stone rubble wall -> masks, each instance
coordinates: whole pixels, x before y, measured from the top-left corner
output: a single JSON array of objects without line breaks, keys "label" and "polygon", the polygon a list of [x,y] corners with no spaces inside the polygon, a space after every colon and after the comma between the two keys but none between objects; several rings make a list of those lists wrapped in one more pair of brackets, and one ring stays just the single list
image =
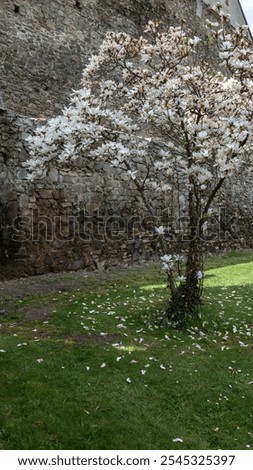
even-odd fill
[{"label": "stone rubble wall", "polygon": [[147,237],[146,230],[142,225],[145,212],[138,201],[133,185],[124,174],[116,175],[111,167],[89,161],[79,174],[66,171],[51,170],[47,180],[39,180],[34,185],[26,180],[27,171],[22,165],[28,157],[25,139],[34,129],[36,121],[3,111],[0,114],[0,244],[0,278],[42,273],[50,271],[85,268],[89,269],[106,268],[119,262],[129,264],[138,259],[151,259],[154,255],[155,237]]},{"label": "stone rubble wall", "polygon": [[[79,87],[83,68],[91,55],[97,52],[106,32],[110,30],[126,31],[131,34],[139,36],[150,19],[159,18],[167,24],[178,25],[183,21],[192,28],[194,34],[201,36],[204,32],[204,19],[214,16],[212,11],[205,2],[201,0],[201,18],[196,14],[199,9],[199,0],[78,0],[0,0],[0,106],[22,115],[40,118],[50,117],[59,112],[68,102],[70,91]],[[212,55],[210,50],[210,60]]]},{"label": "stone rubble wall", "polygon": [[[157,239],[150,227],[150,221],[147,211],[138,198],[134,185],[124,173],[116,174],[114,170],[104,164],[87,161],[86,165],[79,174],[66,171],[51,170],[47,180],[40,180],[33,184],[26,180],[27,170],[22,166],[28,157],[25,138],[32,133],[37,121],[0,110],[0,279],[64,270],[89,269],[105,269],[119,263],[130,264],[135,261],[157,259]],[[253,232],[250,216],[253,199],[251,184],[252,176],[246,172],[240,175],[240,180],[229,182],[220,203],[216,207],[213,234],[207,244],[209,249],[223,249],[227,247],[250,246]],[[163,220],[164,224],[173,214],[173,194],[166,200],[167,208]],[[165,206],[157,197],[153,202],[158,217],[162,212]],[[152,227],[161,225],[161,219],[152,222]],[[218,220],[220,208],[222,212],[222,226]]]},{"label": "stone rubble wall", "polygon": [[[106,168],[106,174],[103,168],[89,161],[82,175],[52,170],[47,180],[38,182],[34,185],[27,183],[26,172],[22,164],[28,157],[25,139],[39,122],[57,114],[68,102],[71,91],[79,87],[82,71],[90,55],[97,52],[107,30],[123,30],[139,37],[148,20],[158,18],[167,24],[178,25],[183,21],[192,28],[193,33],[200,36],[205,35],[204,20],[214,15],[205,1],[199,0],[0,0],[0,278],[13,277],[61,270],[85,268],[89,269],[106,268],[119,262],[128,263],[142,259],[152,259],[155,255],[156,240],[148,231],[148,219],[142,217],[146,212],[139,203],[133,185],[122,175],[116,175]],[[241,207],[252,206],[250,178],[242,176],[243,191],[237,186],[232,186],[229,200]],[[211,47],[205,51],[207,59],[215,62],[215,56]],[[157,199],[157,214],[162,209]],[[173,206],[172,201],[168,200],[168,206]]]}]

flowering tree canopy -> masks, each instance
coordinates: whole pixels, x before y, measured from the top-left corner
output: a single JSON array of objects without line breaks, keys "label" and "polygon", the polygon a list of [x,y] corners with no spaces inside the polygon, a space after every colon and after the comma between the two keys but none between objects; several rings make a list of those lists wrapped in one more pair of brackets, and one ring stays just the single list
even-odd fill
[{"label": "flowering tree canopy", "polygon": [[[134,183],[139,194],[150,214],[154,214],[152,201],[155,190],[161,195],[178,194],[178,209],[183,208],[188,217],[189,229],[188,243],[184,246],[185,262],[181,254],[169,253],[166,247],[166,228],[162,226],[156,228],[162,253],[162,258],[172,295],[167,314],[174,320],[179,320],[195,312],[201,298],[203,273],[201,247],[201,233],[215,198],[226,178],[232,175],[244,165],[252,165],[253,95],[253,49],[247,38],[247,29],[243,26],[233,30],[225,23],[227,19],[218,4],[217,11],[220,17],[220,23],[207,22],[207,40],[202,40],[180,27],[170,27],[164,30],[154,22],[149,22],[143,36],[135,38],[125,33],[108,32],[98,54],[92,57],[83,74],[81,88],[72,94],[70,105],[60,115],[37,129],[35,135],[29,138],[31,157],[27,164],[30,170],[30,179],[43,177],[52,166],[80,167],[80,159],[101,159],[125,171]],[[205,60],[204,52],[207,41],[217,53],[217,64],[215,68]],[[140,172],[138,164],[141,160],[145,164],[146,172]]]}]

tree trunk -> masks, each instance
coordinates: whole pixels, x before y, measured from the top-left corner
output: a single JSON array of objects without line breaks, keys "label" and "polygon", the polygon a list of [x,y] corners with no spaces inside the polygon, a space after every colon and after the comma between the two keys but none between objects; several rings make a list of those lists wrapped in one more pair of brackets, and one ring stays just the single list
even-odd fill
[{"label": "tree trunk", "polygon": [[201,279],[202,275],[202,263],[200,247],[196,242],[196,240],[192,240],[189,244],[189,250],[187,256],[185,277],[187,279],[183,282],[172,292],[168,307],[166,311],[166,315],[169,320],[174,322],[178,325],[182,325],[190,317],[194,317],[197,313],[197,309],[201,302],[202,290],[202,283]]},{"label": "tree trunk", "polygon": [[200,218],[198,204],[191,190],[189,193],[189,215],[190,235],[186,252],[186,258],[185,281],[181,282],[179,286],[172,292],[168,307],[166,312],[168,319],[179,325],[184,323],[187,318],[195,316],[197,313],[197,308],[201,302],[202,290],[202,281],[201,281],[203,274],[202,272],[203,266],[201,242],[199,234],[199,224]]}]

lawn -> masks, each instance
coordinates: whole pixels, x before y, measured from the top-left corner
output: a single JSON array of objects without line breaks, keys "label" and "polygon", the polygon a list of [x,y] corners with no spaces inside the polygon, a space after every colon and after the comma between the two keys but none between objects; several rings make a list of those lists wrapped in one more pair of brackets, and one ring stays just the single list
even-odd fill
[{"label": "lawn", "polygon": [[[165,307],[168,294],[160,266],[154,264],[115,269],[106,273],[94,273],[83,278],[82,286],[73,284],[71,273],[59,274],[63,288],[59,290],[50,289],[46,292],[24,292],[18,299],[2,298],[0,304],[3,309],[8,300],[8,311],[0,317],[0,449],[218,449],[253,449],[253,253],[236,253],[208,258],[205,280],[204,302],[201,308],[201,319],[181,332],[158,324],[158,319]],[[41,282],[52,284],[55,278],[41,276]]]}]

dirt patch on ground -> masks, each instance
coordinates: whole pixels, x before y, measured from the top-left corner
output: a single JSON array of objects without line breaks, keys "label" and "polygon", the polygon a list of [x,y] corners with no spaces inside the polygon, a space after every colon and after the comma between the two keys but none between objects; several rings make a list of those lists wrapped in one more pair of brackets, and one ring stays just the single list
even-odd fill
[{"label": "dirt patch on ground", "polygon": [[[23,313],[25,320],[38,320],[46,318],[55,308],[54,301],[54,296],[59,300],[58,294],[71,294],[79,290],[85,292],[96,291],[98,284],[100,287],[107,286],[109,282],[112,285],[122,283],[127,283],[126,279],[127,271],[133,268],[129,266],[118,266],[107,271],[100,270],[91,272],[83,270],[44,274],[44,275],[26,277],[10,280],[0,281],[0,321],[2,315],[10,313]],[[142,267],[141,263],[138,270],[138,265],[135,265],[135,269],[136,283],[139,283]],[[153,262],[147,264],[154,264]]]},{"label": "dirt patch on ground", "polygon": [[[0,282],[0,317],[11,312],[18,312],[23,314],[26,320],[44,320],[55,307],[52,301],[52,297],[57,294],[61,293],[74,291],[82,288],[84,281],[91,273],[84,271],[78,271],[80,272],[56,273],[51,273],[46,275],[29,277],[3,281]],[[26,305],[21,302],[25,299],[29,299],[29,303]],[[44,296],[42,301],[40,303],[40,296]]]},{"label": "dirt patch on ground", "polygon": [[25,320],[41,320],[45,319],[52,310],[50,307],[54,308],[53,307],[53,306],[49,304],[39,307],[33,308],[29,308],[24,310],[24,314]]},{"label": "dirt patch on ground", "polygon": [[86,271],[77,271],[79,272],[61,273],[52,273],[40,276],[33,276],[25,278],[3,281],[0,282],[0,300],[2,299],[11,297],[13,299],[23,298],[29,295],[44,294],[60,290],[65,291],[70,289],[71,290],[82,286],[84,278],[87,278],[91,274]]},{"label": "dirt patch on ground", "polygon": [[102,336],[98,333],[92,332],[92,333],[85,334],[87,333],[80,334],[80,333],[69,335],[68,339],[78,344],[81,344],[85,342],[96,343],[106,343],[104,344],[118,343],[122,340],[122,336],[119,334],[107,334]]}]

